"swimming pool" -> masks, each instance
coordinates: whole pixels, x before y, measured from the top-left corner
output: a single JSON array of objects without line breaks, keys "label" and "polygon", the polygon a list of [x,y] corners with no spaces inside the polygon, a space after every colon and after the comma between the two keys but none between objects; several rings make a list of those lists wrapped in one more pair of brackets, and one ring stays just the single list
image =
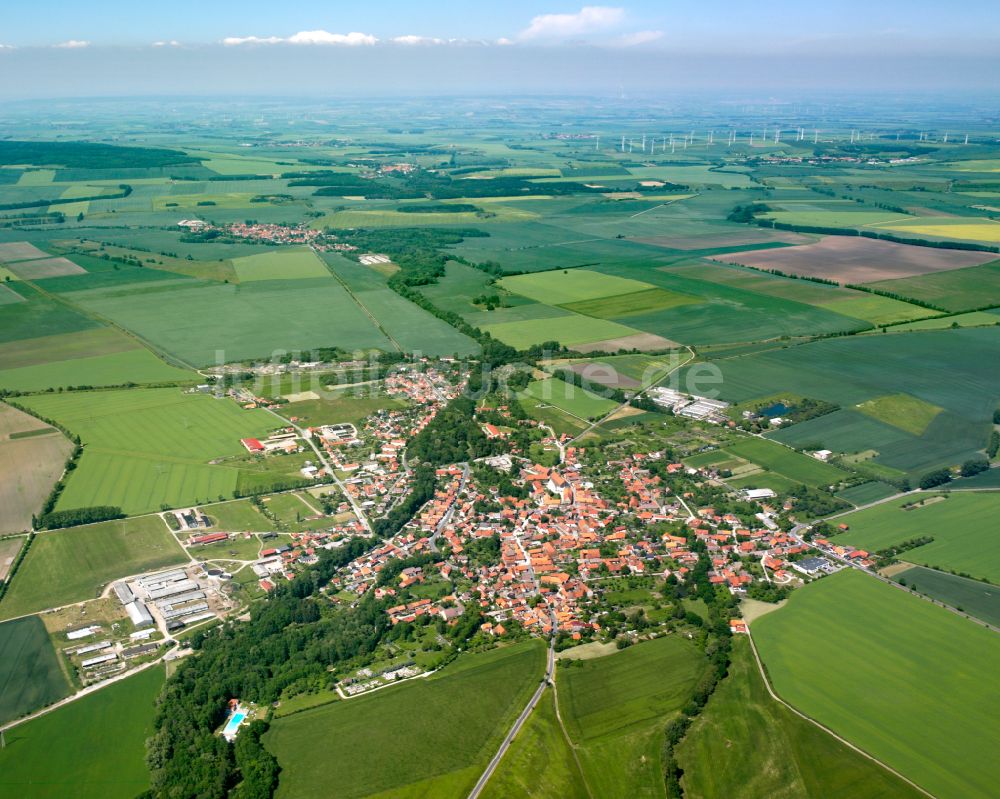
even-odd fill
[{"label": "swimming pool", "polygon": [[235,736],[238,728],[247,715],[243,712],[235,712],[230,718],[222,732],[223,736],[229,739]]}]

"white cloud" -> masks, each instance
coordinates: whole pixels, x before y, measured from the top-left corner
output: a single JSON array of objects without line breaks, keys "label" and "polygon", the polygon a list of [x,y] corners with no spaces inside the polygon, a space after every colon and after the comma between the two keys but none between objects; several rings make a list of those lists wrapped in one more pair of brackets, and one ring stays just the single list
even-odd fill
[{"label": "white cloud", "polygon": [[438,45],[443,44],[446,42],[439,38],[419,36],[417,35],[403,35],[392,38],[392,41],[397,44],[412,46],[419,45]]},{"label": "white cloud", "polygon": [[181,47],[181,43],[176,40],[170,40],[168,41],[157,41],[152,43],[152,46],[157,48],[166,47]]},{"label": "white cloud", "polygon": [[90,42],[83,40],[70,40],[53,45],[55,48],[72,49],[86,48],[90,46]]},{"label": "white cloud", "polygon": [[637,46],[650,43],[661,39],[664,35],[663,31],[646,30],[622,35],[612,42],[613,44],[625,47]]},{"label": "white cloud", "polygon": [[623,21],[625,13],[623,8],[600,6],[585,6],[578,13],[562,14],[547,14],[535,16],[528,27],[520,34],[520,38],[527,39],[566,37],[601,31],[616,27]]},{"label": "white cloud", "polygon": [[292,44],[311,44],[357,46],[370,46],[377,43],[378,39],[371,35],[358,32],[351,32],[347,34],[331,33],[324,30],[317,30],[313,31],[301,31],[288,38],[288,42]]},{"label": "white cloud", "polygon": [[15,49],[13,45],[0,44],[0,51],[5,50],[11,50]]},{"label": "white cloud", "polygon": [[285,43],[297,45],[329,45],[352,46],[369,46],[374,45],[379,41],[375,36],[358,32],[351,32],[346,34],[334,33],[323,30],[300,31],[287,38],[274,36],[264,37],[253,36],[241,37],[227,37],[221,41],[225,46],[236,46],[248,44],[274,44]]},{"label": "white cloud", "polygon": [[227,37],[221,42],[226,46],[237,46],[247,44],[274,44],[285,41],[279,37],[265,37],[250,36],[246,37]]}]

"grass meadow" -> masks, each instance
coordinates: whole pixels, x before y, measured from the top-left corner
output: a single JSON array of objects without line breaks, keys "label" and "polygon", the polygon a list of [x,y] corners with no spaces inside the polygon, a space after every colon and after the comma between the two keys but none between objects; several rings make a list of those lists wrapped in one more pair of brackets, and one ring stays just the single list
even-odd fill
[{"label": "grass meadow", "polygon": [[528,399],[544,405],[548,404],[579,418],[586,419],[596,418],[605,414],[617,407],[618,403],[601,397],[591,392],[557,378],[534,381],[527,386],[521,398],[522,402]]},{"label": "grass meadow", "polygon": [[[542,642],[534,641],[480,654],[465,655],[438,674],[364,696],[319,707],[275,720],[263,742],[275,754],[283,769],[276,796],[280,798],[313,795],[324,795],[352,799],[379,794],[454,797],[466,796],[512,723],[537,686],[544,672],[545,651]],[[405,751],[405,756],[389,757],[387,753]]]},{"label": "grass meadow", "polygon": [[816,487],[824,487],[837,482],[845,477],[846,473],[837,467],[820,461],[776,443],[756,438],[747,438],[725,446],[725,451],[740,458],[753,462],[767,471],[772,471],[793,481]]},{"label": "grass meadow", "polygon": [[[68,695],[71,689],[42,621],[38,617],[33,616],[0,623],[0,725],[39,709]],[[6,752],[0,749],[0,765]],[[4,771],[0,768],[0,785],[2,785]]]},{"label": "grass meadow", "polygon": [[6,594],[0,602],[0,618],[9,618],[94,598],[108,582],[124,576],[186,562],[189,558],[158,515],[112,521],[37,534]]},{"label": "grass meadow", "polygon": [[140,673],[6,732],[7,747],[0,750],[0,793],[25,799],[60,799],[69,795],[79,799],[131,799],[149,788],[149,779],[145,761],[145,739],[153,733],[154,700],[164,683],[163,666],[153,666]]},{"label": "grass meadow", "polygon": [[891,766],[941,799],[970,799],[993,796],[1000,771],[989,731],[1000,710],[1000,690],[992,673],[1000,653],[1000,639],[994,632],[852,569],[846,570],[796,591],[784,607],[753,622],[752,632],[776,692],[785,700]]}]

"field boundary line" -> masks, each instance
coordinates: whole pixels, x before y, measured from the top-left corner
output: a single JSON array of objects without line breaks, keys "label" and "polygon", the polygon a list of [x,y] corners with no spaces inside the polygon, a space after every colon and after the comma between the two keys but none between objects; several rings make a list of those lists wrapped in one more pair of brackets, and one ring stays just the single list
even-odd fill
[{"label": "field boundary line", "polygon": [[395,347],[397,351],[401,353],[405,351],[396,339],[389,334],[384,328],[378,319],[359,299],[348,285],[334,269],[321,258],[320,259],[314,248],[309,248],[313,253],[324,265],[332,275],[344,289],[356,305],[360,308],[373,324],[391,343]]},{"label": "field boundary line", "polygon": [[772,687],[750,631],[750,625],[747,625],[747,634],[758,669],[769,695],[776,701],[801,718],[813,724],[849,748],[882,767],[920,792],[931,799],[937,799],[937,797],[881,760],[841,736],[825,725],[796,708],[779,696]]},{"label": "field boundary line", "polygon": [[166,663],[167,656],[177,650],[172,648],[156,659],[103,681],[85,687],[75,693],[49,705],[31,714],[0,725],[0,732],[5,732],[25,723],[47,714],[75,701],[83,698],[111,685],[133,676],[154,666]]},{"label": "field boundary line", "polygon": [[594,795],[588,782],[578,755],[577,747],[571,739],[566,728],[561,715],[558,699],[557,678],[558,665],[553,668],[551,679],[553,694],[553,700],[556,716],[560,729],[567,744],[570,748],[572,754],[582,781],[590,799],[595,799]]},{"label": "field boundary line", "polygon": [[567,442],[568,444],[572,444],[608,420],[623,408],[630,406],[632,400],[636,399],[645,394],[682,368],[696,359],[697,356],[694,350],[689,345],[684,345],[684,349],[688,350],[689,355],[688,359],[667,371],[656,380],[652,382],[647,386],[637,391],[630,400],[625,401],[617,406],[610,412],[593,423]]},{"label": "field boundary line", "polygon": [[104,327],[113,329],[136,342],[143,348],[168,365],[200,374],[196,367],[180,358],[157,347],[135,332],[96,312],[77,305],[58,294],[53,293],[39,286],[33,281],[24,281],[40,294],[69,309],[99,323]]}]

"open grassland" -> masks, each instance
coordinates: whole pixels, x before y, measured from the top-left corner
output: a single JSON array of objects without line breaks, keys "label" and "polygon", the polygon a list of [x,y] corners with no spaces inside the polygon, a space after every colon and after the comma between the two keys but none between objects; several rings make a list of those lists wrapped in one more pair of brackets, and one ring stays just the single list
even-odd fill
[{"label": "open grassland", "polygon": [[[0,623],[0,724],[37,710],[70,694],[70,685],[59,664],[58,658],[43,624],[39,618],[31,617]],[[6,772],[0,769],[0,786]],[[0,749],[0,757],[8,754]]]},{"label": "open grassland", "polygon": [[485,799],[508,799],[515,796],[533,799],[585,799],[588,793],[570,747],[558,723],[552,692],[547,691],[501,762],[482,794]]},{"label": "open grassland", "polygon": [[[845,337],[715,360],[723,381],[711,385],[725,400],[739,402],[772,396],[777,386],[799,395],[838,403],[843,410],[789,427],[772,435],[778,440],[802,447],[819,444],[838,452],[876,451],[876,464],[911,474],[911,479],[937,466],[959,463],[981,451],[989,436],[991,416],[1000,392],[1000,374],[981,365],[995,360],[1000,349],[1000,331],[996,328],[970,328],[908,335],[880,335]],[[903,393],[943,409],[919,437],[854,411],[853,406],[869,400]],[[680,374],[680,386],[698,386],[696,367],[685,367]]]},{"label": "open grassland", "polygon": [[847,475],[844,471],[830,464],[822,462],[779,444],[756,438],[747,438],[726,446],[725,451],[735,456],[754,463],[767,471],[774,472],[795,482],[817,487],[823,487],[836,483]]},{"label": "open grassland", "polygon": [[903,296],[926,302],[953,312],[979,308],[988,305],[1000,304],[1000,261],[991,261],[977,266],[893,280],[886,279],[868,284],[874,289],[896,293]]},{"label": "open grassland", "polygon": [[330,273],[326,266],[310,249],[284,249],[233,259],[233,265],[240,282],[246,282],[266,280],[285,280],[330,277]]},{"label": "open grassland", "polygon": [[893,579],[897,582],[934,599],[945,603],[994,626],[1000,626],[1000,587],[987,583],[919,566],[913,566],[893,575]]},{"label": "open grassland", "polygon": [[153,733],[154,701],[164,682],[163,666],[155,666],[7,732],[7,747],[0,750],[0,793],[25,799],[60,799],[69,795],[79,799],[131,799],[149,788],[149,779],[145,761],[145,739]]},{"label": "open grassland", "polygon": [[[463,656],[439,674],[364,696],[311,709],[276,720],[265,738],[266,747],[275,754],[283,769],[277,797],[334,796],[350,799],[380,794],[395,795],[429,795],[457,798],[466,796],[512,723],[535,689],[544,671],[545,649],[539,640],[485,653]],[[407,748],[408,756],[388,759],[385,755],[403,745]],[[431,782],[437,787],[430,794],[417,787]]]},{"label": "open grassland", "polygon": [[971,575],[1000,585],[1000,533],[996,521],[1000,512],[1000,493],[953,492],[949,494],[921,494],[892,501],[848,515],[839,520],[850,525],[850,530],[836,536],[831,540],[872,551],[877,551],[915,538],[934,537],[933,542],[905,551],[900,557],[906,561]]},{"label": "open grassland", "polygon": [[10,370],[0,370],[0,388],[28,392],[54,388],[78,386],[106,386],[133,383],[139,384],[193,381],[199,379],[195,373],[168,365],[144,348],[137,348],[110,354],[56,361],[34,366],[28,366]]},{"label": "open grassland", "polygon": [[559,270],[507,277],[499,281],[499,285],[506,290],[540,302],[556,305],[602,299],[606,297],[645,291],[656,287],[641,281],[607,275],[584,269]]},{"label": "open grassland", "polygon": [[239,469],[208,463],[216,459],[243,454],[240,438],[260,436],[279,425],[266,411],[244,411],[233,402],[199,394],[185,394],[176,388],[35,395],[21,400],[26,407],[44,417],[55,419],[81,438],[85,451],[58,501],[58,510],[104,504],[121,506],[126,513],[135,514],[159,508],[163,504],[173,507],[230,496],[236,485]]},{"label": "open grassland", "polygon": [[522,402],[529,398],[542,405],[552,405],[577,417],[584,419],[596,418],[610,412],[618,404],[611,400],[605,399],[591,392],[557,378],[531,382],[523,393]]},{"label": "open grassland", "polygon": [[852,236],[826,236],[817,242],[782,248],[731,253],[718,256],[714,259],[764,269],[776,269],[789,274],[818,277],[843,283],[864,284],[964,268],[984,263],[995,257],[987,253],[961,250],[923,247]]},{"label": "open grassland", "polygon": [[698,649],[685,639],[669,636],[636,645],[618,653],[587,660],[572,661],[570,666],[561,665],[558,677],[560,710],[570,738],[577,749],[585,778],[593,796],[602,798],[661,797],[665,795],[662,765],[665,723],[683,706],[704,667],[704,661]]},{"label": "open grassland", "polygon": [[937,416],[943,409],[907,394],[895,394],[875,398],[855,405],[856,410],[872,418],[899,428],[916,436],[922,435]]},{"label": "open grassland", "polygon": [[0,605],[0,617],[8,618],[94,598],[108,582],[121,577],[185,562],[187,556],[159,516],[145,516],[140,518],[112,521],[37,534],[32,544]]},{"label": "open grassland", "polygon": [[734,640],[729,675],[721,683],[677,750],[677,759],[683,771],[682,783],[685,796],[694,799],[755,799],[760,796],[799,799],[822,796],[831,799],[916,799],[923,794],[772,699],[767,692],[751,650],[749,640],[739,636]]},{"label": "open grassland", "polygon": [[753,622],[752,632],[777,693],[791,704],[885,762],[941,799],[968,799],[993,796],[1000,773],[1000,764],[993,756],[992,732],[1000,709],[1000,690],[992,674],[1000,652],[1000,638],[995,633],[854,570],[846,570],[796,591],[784,607]]},{"label": "open grassland", "polygon": [[247,498],[230,502],[215,504],[202,508],[203,512],[209,516],[213,523],[213,531],[240,532],[264,532],[269,531],[274,527],[274,523],[260,513]]}]

